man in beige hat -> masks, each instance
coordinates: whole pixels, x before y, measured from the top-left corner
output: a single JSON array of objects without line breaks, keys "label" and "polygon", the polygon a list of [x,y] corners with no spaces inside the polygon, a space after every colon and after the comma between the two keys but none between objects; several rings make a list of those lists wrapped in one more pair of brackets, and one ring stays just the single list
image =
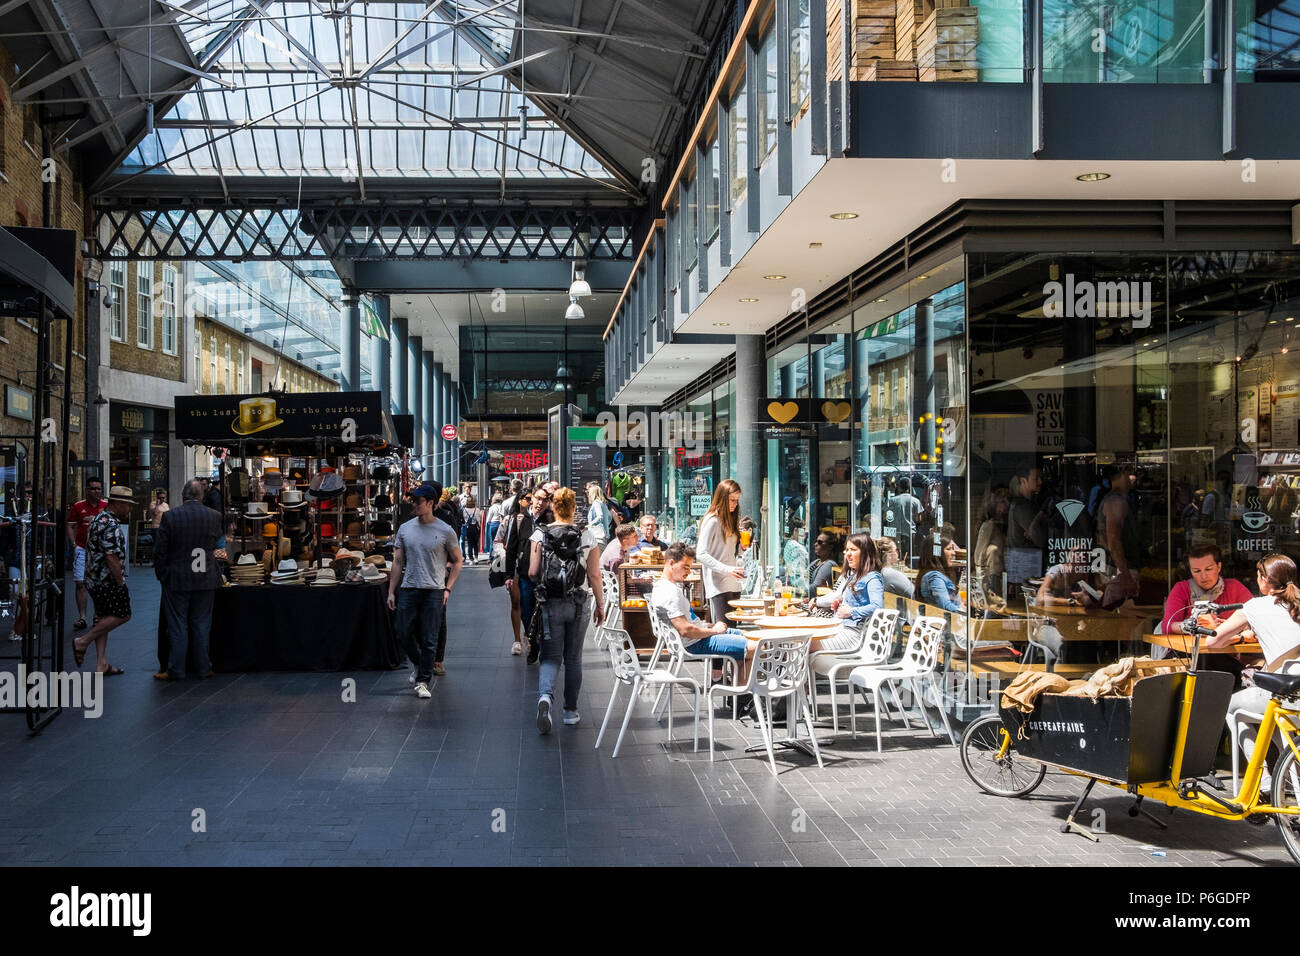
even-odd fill
[{"label": "man in beige hat", "polygon": [[107,676],[118,676],[124,670],[109,665],[106,654],[107,634],[130,618],[131,612],[129,593],[125,583],[126,553],[120,529],[121,522],[128,517],[135,502],[131,488],[113,485],[106,505],[90,523],[87,533],[85,582],[99,618],[88,631],[73,642],[74,658],[78,667],[82,666],[88,648],[93,642],[97,650],[97,671]]}]

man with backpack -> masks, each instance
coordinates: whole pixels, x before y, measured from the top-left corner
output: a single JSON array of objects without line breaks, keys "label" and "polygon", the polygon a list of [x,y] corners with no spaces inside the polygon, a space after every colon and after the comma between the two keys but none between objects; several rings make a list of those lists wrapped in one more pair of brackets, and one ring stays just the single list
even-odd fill
[{"label": "man with backpack", "polygon": [[[575,726],[580,720],[577,703],[582,680],[581,661],[582,647],[589,616],[599,626],[603,621],[603,604],[590,596],[602,594],[598,550],[590,532],[579,532],[573,523],[577,497],[572,489],[560,487],[550,501],[555,521],[533,531],[528,574],[535,580],[535,599],[542,605],[543,627],[537,725],[542,735],[551,733],[554,684],[562,661],[565,669],[563,722]],[[590,587],[590,595],[583,587],[584,583]]]}]

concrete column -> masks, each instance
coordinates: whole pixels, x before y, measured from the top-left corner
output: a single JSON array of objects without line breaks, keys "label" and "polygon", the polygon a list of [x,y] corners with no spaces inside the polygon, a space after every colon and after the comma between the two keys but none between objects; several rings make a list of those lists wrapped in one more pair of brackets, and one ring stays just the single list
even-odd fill
[{"label": "concrete column", "polygon": [[[458,396],[458,388],[450,373],[444,370],[443,374],[445,391],[445,423],[450,424],[459,428],[460,422],[460,414]],[[461,466],[459,441],[448,443],[448,449],[450,453],[447,457],[448,477],[448,483],[455,483],[460,480]]]},{"label": "concrete column", "polygon": [[[421,353],[421,367],[423,410],[423,420],[422,447],[425,455],[434,456],[438,450],[437,430],[441,427],[438,418],[438,393],[432,353],[426,350]],[[425,459],[426,471],[436,478],[435,464],[437,459],[434,457]]]},{"label": "concrete column", "polygon": [[355,290],[346,290],[343,295],[341,317],[342,326],[340,339],[341,387],[343,391],[355,391],[361,389],[361,345],[359,296]]},{"label": "concrete column", "polygon": [[446,462],[447,444],[441,436],[441,429],[447,422],[446,393],[443,369],[440,362],[431,361],[432,379],[435,399],[434,410],[432,447],[437,453],[437,480],[445,486],[447,473]]},{"label": "concrete column", "polygon": [[387,409],[391,407],[392,395],[391,352],[391,326],[389,297],[385,295],[375,296],[375,309],[383,334],[372,339],[372,377],[376,390],[381,393],[381,408]]},{"label": "concrete column", "polygon": [[408,385],[407,396],[408,406],[407,411],[414,416],[414,443],[416,451],[421,454],[425,453],[423,429],[424,425],[423,378],[422,370],[423,336],[409,335],[407,353]]},{"label": "concrete column", "polygon": [[758,525],[760,542],[767,523],[762,512],[763,446],[757,424],[761,419],[760,409],[765,398],[765,371],[764,340],[762,335],[736,335],[735,411],[732,426],[736,436],[736,460],[733,466],[733,473],[742,490],[741,514],[753,517]]},{"label": "concrete column", "polygon": [[392,393],[390,405],[390,411],[395,414],[410,414],[411,408],[409,397],[409,371],[407,358],[408,344],[408,321],[404,318],[391,318],[392,338],[390,350],[392,362],[390,381]]},{"label": "concrete column", "polygon": [[823,345],[811,353],[810,384],[812,398],[825,398],[825,366],[826,346]]}]

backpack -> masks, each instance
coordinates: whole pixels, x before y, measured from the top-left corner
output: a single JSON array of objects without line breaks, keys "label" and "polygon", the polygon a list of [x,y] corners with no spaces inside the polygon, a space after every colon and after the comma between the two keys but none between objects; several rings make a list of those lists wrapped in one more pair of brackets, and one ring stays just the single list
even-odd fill
[{"label": "backpack", "polygon": [[539,602],[555,598],[571,598],[579,593],[586,578],[585,568],[581,558],[581,533],[572,525],[555,523],[549,526],[543,532],[541,573],[536,595]]}]

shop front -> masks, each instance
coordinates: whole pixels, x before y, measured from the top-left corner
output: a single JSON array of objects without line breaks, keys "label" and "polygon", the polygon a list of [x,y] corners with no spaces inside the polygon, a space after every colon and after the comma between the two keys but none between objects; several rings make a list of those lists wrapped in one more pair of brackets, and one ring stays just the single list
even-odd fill
[{"label": "shop front", "polygon": [[112,401],[109,408],[110,468],[111,484],[131,487],[136,501],[129,518],[133,539],[140,522],[148,518],[147,508],[157,490],[170,490],[170,461],[169,448],[170,410],[116,401]]},{"label": "shop front", "polygon": [[[764,487],[741,505],[761,526],[759,555],[767,577],[800,592],[820,535],[861,531],[893,541],[901,568],[914,585],[911,613],[945,613],[952,642],[944,665],[1003,677],[1015,671],[1024,652],[1072,677],[1122,656],[1150,653],[1172,585],[1188,577],[1187,552],[1214,545],[1222,557],[1222,575],[1254,587],[1256,561],[1276,551],[1300,560],[1300,266],[1294,251],[982,251],[972,242],[892,285],[867,286],[819,324],[768,337],[765,400],[757,423]],[[715,462],[664,455],[666,498],[678,513],[691,505],[681,486],[730,476],[715,454]],[[938,568],[952,588],[926,573]]]}]

